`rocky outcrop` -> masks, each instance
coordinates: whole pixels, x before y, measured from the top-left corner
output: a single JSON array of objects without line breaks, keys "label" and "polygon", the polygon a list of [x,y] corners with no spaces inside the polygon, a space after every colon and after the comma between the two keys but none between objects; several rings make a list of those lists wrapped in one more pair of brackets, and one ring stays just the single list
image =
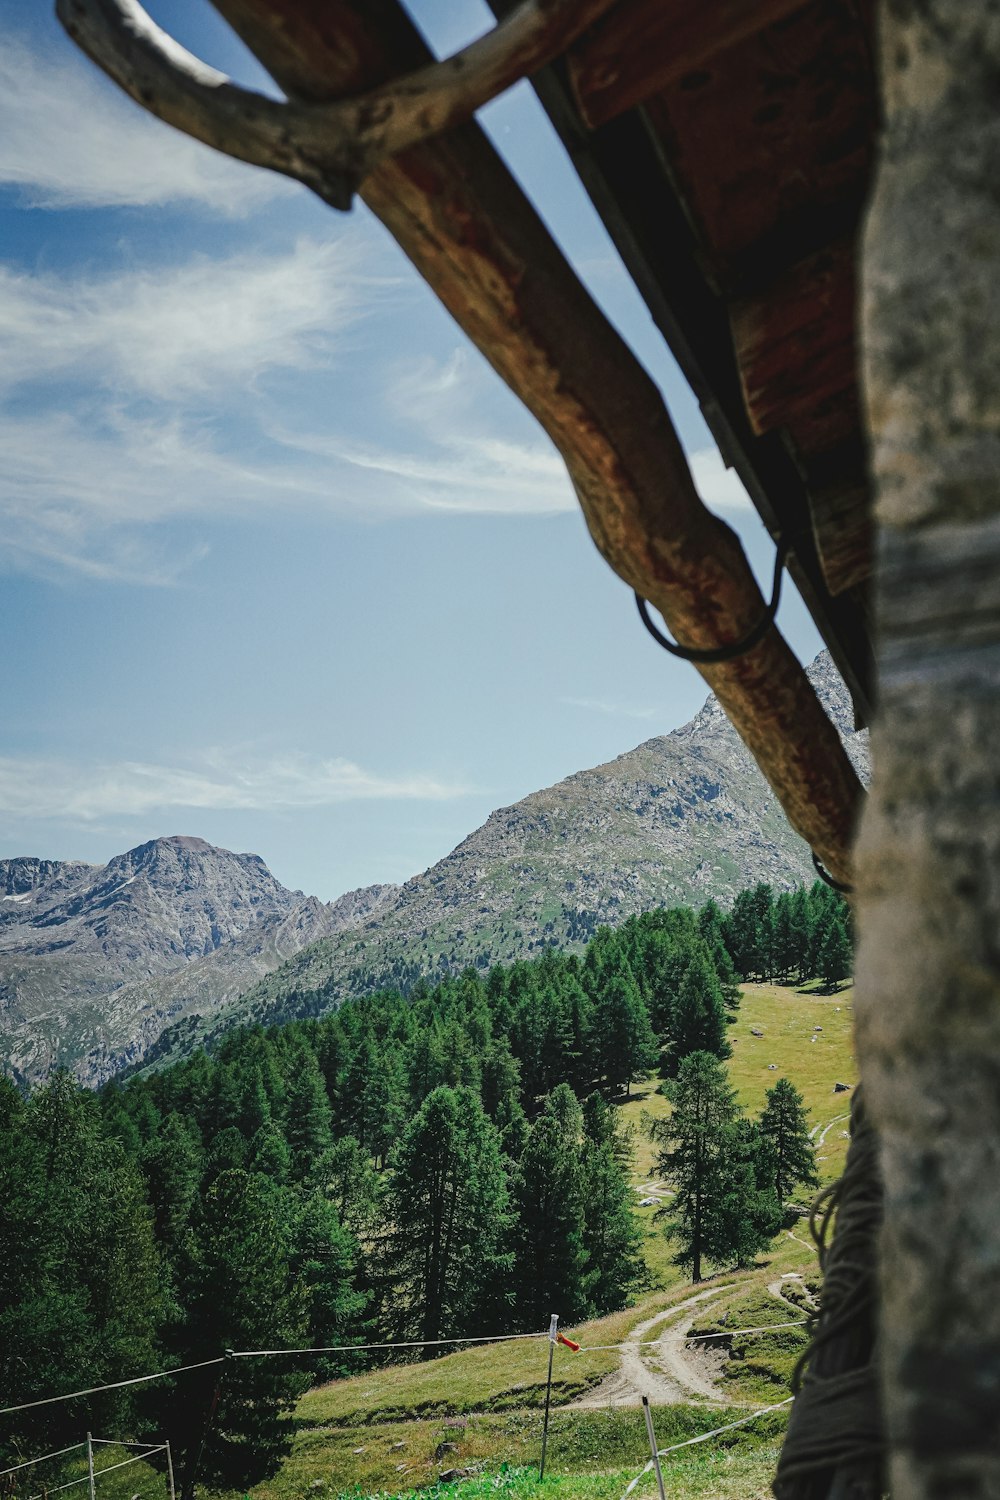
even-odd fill
[{"label": "rocky outcrop", "polygon": [[8,1070],[18,1078],[37,1079],[59,1064],[69,1065],[85,1082],[100,1082],[152,1045],[165,1026],[196,1009],[203,1013],[234,998],[300,949],[364,917],[395,896],[398,888],[381,886],[353,893],[330,906],[280,885],[257,854],[235,854],[193,837],[177,836],[150,841],[99,866],[24,859],[0,862],[0,1042]]},{"label": "rocky outcrop", "polygon": [[[348,893],[329,906],[280,886],[257,856],[219,850],[195,838],[159,838],[101,867],[16,860],[0,863],[0,877],[11,889],[0,901],[0,1039],[10,1071],[36,1079],[57,1063],[68,1063],[85,1081],[98,1082],[145,1056],[170,1057],[249,1020],[277,1021],[385,985],[407,986],[417,978],[534,955],[548,946],[581,947],[601,924],[617,924],[635,912],[677,903],[729,902],[741,888],[761,880],[783,889],[814,878],[809,851],[791,831],[769,787],[713,697],[687,725],[495,812],[441,862],[401,886],[375,886]],[[828,657],[822,655],[810,669],[814,683],[863,779],[867,779],[867,734],[854,734],[851,701]]]},{"label": "rocky outcrop", "polygon": [[[791,831],[771,791],[713,696],[686,726],[496,812],[441,862],[410,880],[380,912],[299,953],[235,1003],[204,1017],[195,1035],[210,1040],[235,1023],[285,1019],[301,1012],[303,997],[318,991],[323,1009],[382,985],[407,985],[416,978],[535,955],[547,946],[581,947],[601,924],[615,925],[636,912],[678,903],[730,902],[740,889],[762,880],[784,889],[815,878],[809,850]],[[863,780],[868,778],[868,733],[855,733],[851,698],[825,652],[810,667],[811,677]],[[177,1039],[182,1049],[191,1044],[191,1029]]]}]

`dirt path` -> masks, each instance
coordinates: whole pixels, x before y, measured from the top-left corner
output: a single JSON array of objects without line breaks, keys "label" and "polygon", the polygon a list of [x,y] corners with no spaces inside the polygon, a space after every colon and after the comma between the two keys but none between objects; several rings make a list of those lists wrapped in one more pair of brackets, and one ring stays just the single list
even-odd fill
[{"label": "dirt path", "polygon": [[[727,1356],[721,1346],[689,1345],[686,1340],[693,1308],[709,1312],[712,1304],[739,1284],[731,1283],[708,1288],[636,1325],[621,1350],[619,1369],[578,1399],[566,1405],[565,1410],[595,1410],[613,1406],[639,1406],[643,1395],[660,1404],[681,1403],[694,1397],[723,1405],[728,1399],[715,1382]],[[801,1305],[785,1295],[788,1282],[804,1279],[797,1273],[790,1273],[767,1284],[768,1293],[799,1317],[804,1313]],[[664,1323],[669,1324],[655,1342],[649,1343],[650,1331]]]},{"label": "dirt path", "polygon": [[834,1124],[850,1118],[849,1112],[837,1116],[827,1122],[825,1126],[814,1126],[810,1133],[810,1137],[814,1139],[814,1145],[818,1147],[824,1144],[827,1134]]},{"label": "dirt path", "polygon": [[[634,1328],[622,1350],[619,1369],[565,1409],[602,1409],[610,1405],[639,1406],[643,1395],[660,1404],[684,1402],[693,1396],[718,1403],[726,1400],[711,1378],[719,1362],[716,1356],[702,1348],[685,1348],[685,1336],[690,1321],[689,1310],[717,1299],[730,1290],[734,1283],[709,1288],[653,1316]],[[666,1322],[672,1323],[653,1344],[644,1344],[652,1329]]]}]

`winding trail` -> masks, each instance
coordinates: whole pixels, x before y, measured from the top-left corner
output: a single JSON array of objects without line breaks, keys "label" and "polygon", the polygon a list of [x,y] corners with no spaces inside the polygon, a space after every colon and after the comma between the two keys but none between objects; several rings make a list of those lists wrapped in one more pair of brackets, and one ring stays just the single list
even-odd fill
[{"label": "winding trail", "polygon": [[[729,1292],[739,1287],[740,1283],[727,1283],[709,1287],[643,1321],[632,1330],[621,1350],[619,1369],[561,1410],[597,1410],[612,1406],[640,1406],[644,1394],[657,1404],[678,1404],[695,1398],[722,1406],[729,1401],[714,1379],[725,1360],[725,1353],[700,1345],[690,1346],[687,1341],[693,1308],[706,1313]],[[786,1295],[787,1282],[803,1280],[799,1273],[789,1273],[767,1284],[767,1292],[785,1307],[802,1316],[803,1306]],[[656,1343],[644,1343],[653,1328],[667,1324]]]},{"label": "winding trail", "polygon": [[[639,1406],[644,1394],[660,1404],[681,1403],[693,1396],[720,1404],[726,1399],[705,1372],[705,1357],[702,1351],[693,1351],[685,1347],[690,1310],[719,1299],[738,1283],[729,1283],[708,1288],[638,1324],[631,1332],[621,1352],[619,1369],[564,1409],[593,1410],[612,1405]],[[673,1320],[677,1323],[665,1329],[655,1344],[641,1344],[655,1326]]]}]

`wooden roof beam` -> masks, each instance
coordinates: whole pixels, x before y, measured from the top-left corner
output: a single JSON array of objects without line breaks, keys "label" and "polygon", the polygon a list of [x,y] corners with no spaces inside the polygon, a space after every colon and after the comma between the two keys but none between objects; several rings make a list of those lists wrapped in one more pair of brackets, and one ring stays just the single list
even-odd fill
[{"label": "wooden roof beam", "polygon": [[525,0],[494,29],[454,55],[347,99],[324,104],[277,101],[241,87],[185,50],[155,24],[137,0],[55,0],[58,18],[81,49],[142,107],[195,139],[235,158],[282,173],[302,182],[335,208],[349,209],[358,184],[379,160],[471,116],[485,104],[562,53],[575,38],[618,0]]},{"label": "wooden roof beam", "polygon": [[[658,388],[577,279],[529,202],[478,127],[468,123],[380,162],[363,183],[362,194],[469,337],[544,427],[564,458],[594,540],[616,573],[656,605],[681,643],[705,649],[740,638],[757,622],[765,605],[735,533],[702,505]],[[862,792],[858,779],[802,668],[776,628],[752,652],[734,662],[699,668],[764,772],[792,824],[838,880],[851,879],[850,840]],[[292,101],[328,101],[374,87],[429,63],[427,50],[396,0],[215,0],[224,13]]]},{"label": "wooden roof beam", "polygon": [[582,119],[593,130],[687,76],[696,74],[721,53],[804,7],[808,0],[712,0],[630,0],[591,29],[571,51],[567,60],[570,81]]}]

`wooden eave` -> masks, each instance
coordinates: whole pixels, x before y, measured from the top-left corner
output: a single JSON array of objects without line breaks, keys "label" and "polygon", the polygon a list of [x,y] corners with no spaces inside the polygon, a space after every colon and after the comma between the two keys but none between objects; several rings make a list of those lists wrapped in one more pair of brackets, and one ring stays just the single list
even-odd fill
[{"label": "wooden eave", "polygon": [[[789,569],[854,699],[859,724],[869,722],[872,700],[872,652],[866,586],[871,564],[870,493],[858,393],[854,271],[861,218],[869,187],[877,119],[871,0],[623,0],[558,62],[534,80],[535,88],[656,323],[697,396],[724,459],[736,470],[770,533],[792,539]],[[513,0],[493,0],[495,13],[504,14]]]}]

